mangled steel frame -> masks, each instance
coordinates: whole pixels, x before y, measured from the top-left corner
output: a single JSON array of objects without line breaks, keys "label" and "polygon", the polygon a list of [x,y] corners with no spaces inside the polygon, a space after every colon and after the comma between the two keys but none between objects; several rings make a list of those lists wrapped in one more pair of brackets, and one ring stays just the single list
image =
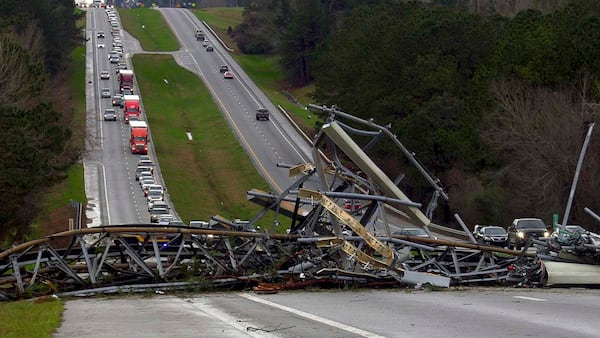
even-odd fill
[{"label": "mangled steel frame", "polygon": [[[249,200],[265,207],[257,216],[242,226],[214,216],[208,228],[170,227],[147,225],[107,226],[64,232],[19,245],[0,253],[0,299],[11,299],[50,293],[78,293],[137,290],[152,288],[195,288],[203,286],[246,287],[263,282],[271,282],[287,288],[316,284],[404,285],[427,284],[444,287],[454,284],[520,282],[544,279],[535,274],[536,260],[525,250],[521,252],[483,245],[450,237],[446,239],[411,237],[392,234],[392,228],[397,225],[419,227],[431,234],[431,228],[451,235],[461,232],[433,224],[431,218],[439,198],[448,198],[438,180],[432,177],[388,129],[373,122],[360,119],[332,108],[311,106],[330,115],[313,144],[313,163],[281,164],[297,180],[282,193],[275,194],[254,190],[247,191]],[[425,212],[397,186],[403,175],[392,181],[364,151],[386,137],[391,140],[431,185],[433,194]],[[270,233],[261,219],[269,212],[275,212],[274,222],[279,222],[280,217],[290,217],[289,235]],[[358,134],[370,138],[362,148],[348,133]],[[66,248],[56,247],[55,239],[68,238],[71,244]],[[358,201],[360,208],[342,208],[346,199]],[[305,187],[310,178],[316,177],[319,185],[310,189]],[[345,119],[363,130],[344,123],[339,119]],[[255,232],[260,224],[264,232]],[[514,268],[528,266],[522,271]]]}]

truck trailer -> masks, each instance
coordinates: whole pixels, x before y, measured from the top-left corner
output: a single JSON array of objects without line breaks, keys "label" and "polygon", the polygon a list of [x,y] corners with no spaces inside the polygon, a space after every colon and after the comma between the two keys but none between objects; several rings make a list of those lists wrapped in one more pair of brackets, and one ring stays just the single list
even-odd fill
[{"label": "truck trailer", "polygon": [[120,91],[122,94],[124,90],[130,90],[133,94],[133,85],[134,75],[133,70],[126,70],[121,69],[119,72],[118,78],[119,82]]},{"label": "truck trailer", "polygon": [[148,154],[148,127],[145,121],[130,121],[131,136],[130,137],[130,147],[133,154]]}]

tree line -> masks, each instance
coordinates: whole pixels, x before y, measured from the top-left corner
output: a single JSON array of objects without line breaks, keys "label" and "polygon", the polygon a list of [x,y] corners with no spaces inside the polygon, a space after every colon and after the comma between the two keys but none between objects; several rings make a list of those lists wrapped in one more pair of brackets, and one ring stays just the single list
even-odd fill
[{"label": "tree line", "polygon": [[40,210],[40,196],[47,188],[65,177],[67,169],[78,155],[78,150],[67,145],[70,135],[68,116],[69,107],[63,89],[66,85],[65,77],[70,61],[70,55],[77,44],[82,42],[82,36],[75,23],[79,17],[76,13],[73,0],[2,0],[0,4],[0,144],[2,148],[0,152],[0,238],[5,241],[20,240],[29,232],[28,226]]},{"label": "tree line", "polygon": [[[436,220],[444,223],[451,222],[453,213],[458,212],[470,224],[497,224],[507,226],[514,217],[540,217],[550,224],[553,213],[564,213],[579,153],[589,124],[597,120],[600,91],[600,4],[596,1],[560,1],[550,10],[527,9],[510,16],[500,16],[488,5],[484,14],[479,0],[477,13],[460,1],[436,1],[425,3],[410,1],[258,0],[246,5],[243,23],[234,31],[241,50],[247,53],[278,53],[289,82],[295,85],[315,84],[314,98],[316,103],[339,106],[343,111],[368,119],[372,118],[382,125],[390,123],[393,131],[427,168],[446,185],[451,199],[435,215]],[[596,129],[587,153],[569,222],[581,224],[593,230],[599,230],[598,223],[583,211],[585,206],[600,213],[600,179],[596,174],[600,160],[600,137]],[[402,170],[409,178],[402,181],[403,188],[415,193],[426,204],[432,193],[405,162],[385,163],[388,172]],[[391,157],[392,148],[382,145],[371,154],[383,160]]]}]

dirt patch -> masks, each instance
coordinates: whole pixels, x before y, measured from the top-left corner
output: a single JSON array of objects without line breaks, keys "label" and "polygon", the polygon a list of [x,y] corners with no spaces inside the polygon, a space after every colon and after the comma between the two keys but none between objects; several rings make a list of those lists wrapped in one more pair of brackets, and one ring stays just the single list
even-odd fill
[{"label": "dirt patch", "polygon": [[[77,209],[71,206],[64,206],[51,212],[41,220],[39,232],[41,236],[46,236],[70,230],[70,219],[72,219],[73,229],[77,228]],[[72,237],[66,237],[64,238],[58,238],[54,240],[52,246],[56,248],[62,248],[68,246],[68,245]],[[87,220],[83,212],[81,222],[82,228],[87,228]]]}]

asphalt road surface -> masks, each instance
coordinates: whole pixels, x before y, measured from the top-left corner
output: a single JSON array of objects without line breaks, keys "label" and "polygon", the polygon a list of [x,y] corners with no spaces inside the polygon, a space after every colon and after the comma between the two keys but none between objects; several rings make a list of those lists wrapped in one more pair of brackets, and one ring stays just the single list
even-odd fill
[{"label": "asphalt road surface", "polygon": [[543,290],[488,288],[462,288],[439,291],[404,289],[356,291],[301,291],[264,295],[258,295],[250,292],[216,293],[174,296],[163,295],[71,300],[66,303],[65,320],[56,333],[55,337],[252,337],[594,337],[600,336],[600,327],[596,321],[600,306],[600,290],[550,289]]}]

